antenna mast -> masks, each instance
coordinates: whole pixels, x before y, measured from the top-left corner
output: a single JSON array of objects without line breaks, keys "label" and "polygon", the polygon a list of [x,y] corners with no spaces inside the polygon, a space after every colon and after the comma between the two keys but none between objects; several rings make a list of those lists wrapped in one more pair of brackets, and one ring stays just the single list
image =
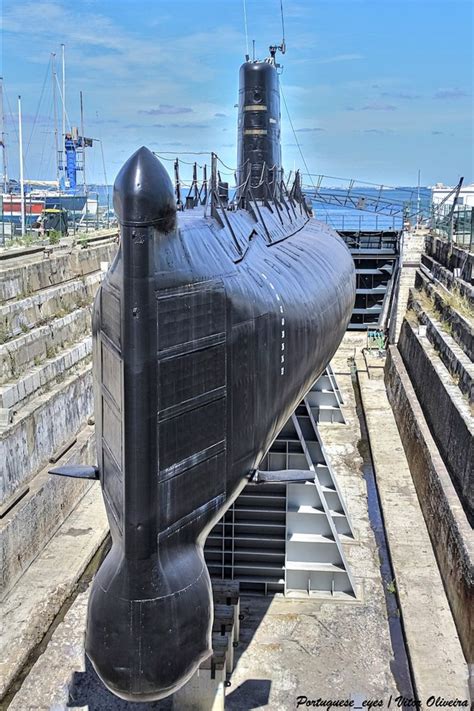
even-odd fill
[{"label": "antenna mast", "polygon": [[276,52],[279,51],[284,55],[286,51],[285,31],[284,18],[283,4],[283,0],[280,0],[281,26],[282,24],[282,41],[280,45],[271,45],[269,49],[272,62],[277,66],[278,66],[275,61]]}]

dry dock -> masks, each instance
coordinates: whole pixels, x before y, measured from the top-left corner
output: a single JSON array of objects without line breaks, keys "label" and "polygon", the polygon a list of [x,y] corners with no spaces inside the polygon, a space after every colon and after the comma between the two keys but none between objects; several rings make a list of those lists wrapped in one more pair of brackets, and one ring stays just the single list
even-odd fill
[{"label": "dry dock", "polygon": [[[370,702],[380,708],[396,707],[396,698],[419,699],[428,709],[430,697],[469,701],[468,673],[473,661],[473,592],[472,475],[473,330],[472,255],[457,249],[448,250],[437,237],[405,234],[397,296],[392,300],[391,343],[385,350],[367,348],[367,334],[348,331],[331,365],[340,393],[342,421],[318,422],[319,439],[353,532],[339,538],[355,594],[343,596],[311,593],[240,596],[240,634],[236,637],[231,674],[203,671],[192,703],[187,696],[139,706],[143,709],[282,709],[301,708],[316,699],[351,700],[355,709]],[[0,261],[1,329],[0,445],[6,470],[0,526],[3,584],[2,687],[3,707],[17,710],[78,708],[101,711],[139,708],[107,693],[84,658],[83,639],[88,583],[108,530],[98,484],[64,482],[47,476],[49,461],[93,461],[93,434],[89,320],[91,299],[117,246],[111,237],[49,254],[34,253]]]}]

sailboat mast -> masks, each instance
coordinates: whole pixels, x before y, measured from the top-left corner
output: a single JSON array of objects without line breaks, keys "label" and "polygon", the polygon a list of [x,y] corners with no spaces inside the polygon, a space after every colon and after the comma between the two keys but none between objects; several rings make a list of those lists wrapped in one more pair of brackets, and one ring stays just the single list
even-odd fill
[{"label": "sailboat mast", "polygon": [[62,139],[64,143],[66,132],[66,90],[65,67],[65,45],[61,43],[62,61]]},{"label": "sailboat mast", "polygon": [[21,212],[21,232],[23,238],[26,232],[25,227],[25,207],[24,184],[23,150],[22,127],[21,98],[20,94],[18,97],[18,123],[19,129],[18,133],[19,141],[19,155],[20,177],[20,190]]},{"label": "sailboat mast", "polygon": [[57,80],[56,73],[56,62],[55,64],[56,57],[56,53],[51,53],[52,82],[53,98],[54,124],[55,159],[56,171],[56,178],[59,186],[59,154],[58,133],[57,110],[56,87]]},{"label": "sailboat mast", "polygon": [[4,78],[0,77],[0,110],[1,132],[0,137],[2,148],[2,172],[3,192],[7,192],[8,182],[7,170],[6,149],[5,141],[4,124],[3,99],[3,79]]}]

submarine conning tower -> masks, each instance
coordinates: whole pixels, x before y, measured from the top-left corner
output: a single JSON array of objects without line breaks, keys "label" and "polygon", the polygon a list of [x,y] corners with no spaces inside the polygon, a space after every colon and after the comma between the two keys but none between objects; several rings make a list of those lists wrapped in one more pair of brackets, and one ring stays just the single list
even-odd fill
[{"label": "submarine conning tower", "polygon": [[280,94],[278,72],[272,57],[264,61],[247,61],[240,66],[239,85],[238,146],[238,167],[239,185],[244,183],[249,179],[253,196],[257,198],[268,197],[268,188],[274,194],[281,173],[280,114]]}]

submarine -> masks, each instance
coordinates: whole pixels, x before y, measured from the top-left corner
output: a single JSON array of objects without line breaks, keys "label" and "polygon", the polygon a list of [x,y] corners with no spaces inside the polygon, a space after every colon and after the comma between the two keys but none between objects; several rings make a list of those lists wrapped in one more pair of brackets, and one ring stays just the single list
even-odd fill
[{"label": "submarine", "polygon": [[217,156],[213,154],[208,200],[182,211],[169,175],[160,160],[144,146],[135,152],[121,168],[114,185],[114,207],[119,221],[119,249],[97,293],[93,309],[93,364],[97,466],[56,469],[52,473],[99,478],[113,542],[93,580],[88,605],[85,650],[100,679],[111,692],[125,700],[141,702],[163,699],[185,684],[211,652],[212,588],[202,549],[207,535],[246,484],[259,479],[259,466],[279,431],[334,355],[348,325],[355,298],[355,268],[349,251],[335,230],[316,220],[304,198],[298,172],[290,186],[281,168],[281,125],[279,80],[274,49],[264,61],[246,59],[240,70],[238,124],[238,187],[231,200],[219,181]]}]

